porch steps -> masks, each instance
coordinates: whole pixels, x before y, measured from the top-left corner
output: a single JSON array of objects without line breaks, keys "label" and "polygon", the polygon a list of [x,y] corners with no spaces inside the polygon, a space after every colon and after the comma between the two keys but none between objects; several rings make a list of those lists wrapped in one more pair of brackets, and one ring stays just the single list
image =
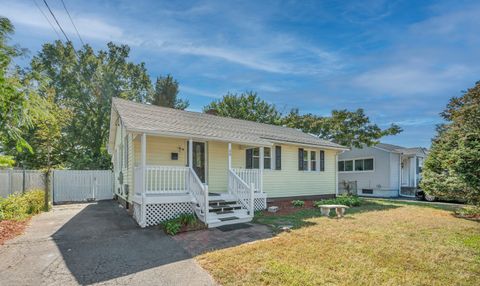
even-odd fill
[{"label": "porch steps", "polygon": [[233,195],[227,194],[217,194],[211,197],[209,201],[209,208],[208,219],[207,223],[209,228],[232,224],[249,222],[252,219],[247,210],[243,209],[241,205],[238,204],[236,199]]}]

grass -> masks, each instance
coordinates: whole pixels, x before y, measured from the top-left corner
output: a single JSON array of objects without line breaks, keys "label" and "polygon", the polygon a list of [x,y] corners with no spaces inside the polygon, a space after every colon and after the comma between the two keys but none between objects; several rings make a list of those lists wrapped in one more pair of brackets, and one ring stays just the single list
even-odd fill
[{"label": "grass", "polygon": [[454,217],[451,206],[423,204],[383,200],[367,200],[362,206],[348,209],[346,217],[341,219],[321,217],[318,210],[308,209],[284,216],[257,216],[255,221],[273,226],[291,224],[295,228],[290,232],[283,232],[271,239],[211,252],[197,257],[198,262],[214,276],[218,283],[225,285],[428,285],[480,285],[480,222]]}]

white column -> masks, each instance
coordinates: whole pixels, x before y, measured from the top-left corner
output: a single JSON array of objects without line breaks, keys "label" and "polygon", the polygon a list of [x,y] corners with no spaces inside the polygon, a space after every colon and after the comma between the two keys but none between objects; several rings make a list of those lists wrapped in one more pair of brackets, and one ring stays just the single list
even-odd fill
[{"label": "white column", "polygon": [[[335,187],[335,193],[337,197],[339,193],[338,192],[338,153],[336,153],[335,156]],[[320,159],[318,162],[318,169],[320,169]]]},{"label": "white column", "polygon": [[230,143],[228,143],[228,169],[230,170],[232,167],[232,144]]},{"label": "white column", "polygon": [[260,147],[259,150],[260,154],[259,163],[259,186],[260,192],[263,192],[263,178],[264,160],[264,147]]},{"label": "white column", "polygon": [[142,196],[141,215],[141,221],[140,226],[145,228],[146,224],[146,204],[145,200],[146,178],[146,135],[147,134],[143,133],[141,139],[141,167],[142,181],[141,185],[142,193],[141,191]]},{"label": "white column", "polygon": [[191,139],[189,139],[188,144],[189,144],[188,153],[189,168],[193,168],[193,140]]},{"label": "white column", "polygon": [[402,180],[403,179],[402,176],[402,156],[400,153],[399,158],[399,172],[398,179],[399,177],[398,188],[398,194],[400,197],[401,192]]},{"label": "white column", "polygon": [[413,160],[412,164],[413,166],[412,170],[413,168],[414,180],[414,186],[416,189],[417,185],[417,157],[415,156],[411,159]]}]

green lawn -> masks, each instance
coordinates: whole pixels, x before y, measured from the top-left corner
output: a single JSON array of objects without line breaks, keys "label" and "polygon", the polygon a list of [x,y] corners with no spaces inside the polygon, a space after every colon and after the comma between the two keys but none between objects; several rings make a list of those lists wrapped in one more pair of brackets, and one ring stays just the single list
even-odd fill
[{"label": "green lawn", "polygon": [[283,232],[270,239],[212,252],[196,257],[200,264],[211,273],[218,282],[225,285],[384,285],[480,285],[480,222],[453,217],[451,206],[380,200],[368,200],[360,207],[350,208],[343,219],[320,217],[318,210],[302,210],[294,214],[281,216],[256,216],[256,222],[274,226],[291,224],[295,228],[290,232]]}]

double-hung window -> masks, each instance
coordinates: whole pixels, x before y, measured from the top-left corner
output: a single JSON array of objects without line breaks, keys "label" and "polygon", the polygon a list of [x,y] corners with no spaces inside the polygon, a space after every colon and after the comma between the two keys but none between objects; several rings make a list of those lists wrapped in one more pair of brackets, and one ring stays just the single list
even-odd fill
[{"label": "double-hung window", "polygon": [[313,171],[315,171],[317,166],[317,162],[316,153],[315,151],[310,151],[310,155],[311,161],[310,159],[311,165],[310,170]]},{"label": "double-hung window", "polygon": [[[246,168],[249,169],[259,169],[260,165],[259,163],[260,161],[260,152],[259,148],[248,148],[250,149],[246,149]],[[271,149],[265,146],[264,151],[264,169],[271,169]]]}]

